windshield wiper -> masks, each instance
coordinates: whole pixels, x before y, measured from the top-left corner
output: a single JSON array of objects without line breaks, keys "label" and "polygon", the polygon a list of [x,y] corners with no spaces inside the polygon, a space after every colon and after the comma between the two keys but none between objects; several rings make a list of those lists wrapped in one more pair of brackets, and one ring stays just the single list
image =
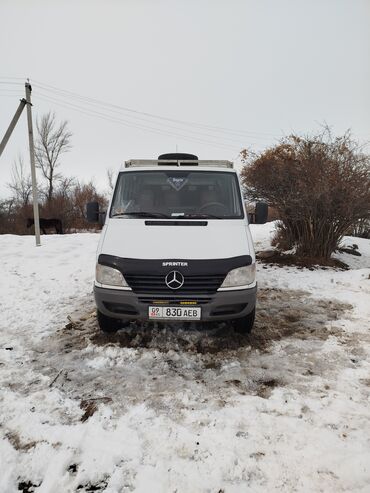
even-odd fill
[{"label": "windshield wiper", "polygon": [[212,214],[192,213],[194,214],[188,213],[190,214],[185,214],[179,217],[182,218],[201,219],[224,219],[224,217]]},{"label": "windshield wiper", "polygon": [[147,218],[169,218],[171,217],[166,214],[156,212],[136,211],[131,211],[133,212],[128,212],[112,214],[111,218],[112,217],[116,217],[131,216]]},{"label": "windshield wiper", "polygon": [[110,217],[119,217],[130,216],[148,218],[154,218],[177,219],[224,219],[224,217],[211,214],[193,213],[178,213],[180,214],[173,213],[170,217],[170,215],[158,212],[136,211],[131,211],[133,212],[115,213]]}]

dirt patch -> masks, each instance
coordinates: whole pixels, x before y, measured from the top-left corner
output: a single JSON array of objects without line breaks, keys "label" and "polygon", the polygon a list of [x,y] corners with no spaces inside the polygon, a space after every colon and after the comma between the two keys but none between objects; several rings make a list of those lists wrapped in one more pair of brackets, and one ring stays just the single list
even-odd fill
[{"label": "dirt patch", "polygon": [[17,489],[23,493],[33,493],[37,490],[34,489],[37,488],[41,485],[41,483],[35,484],[30,481],[21,481],[18,483],[18,487]]},{"label": "dirt patch", "polygon": [[256,325],[249,338],[251,346],[265,351],[271,343],[289,337],[304,339],[314,338],[325,341],[331,334],[337,336],[342,334],[342,329],[327,323],[339,319],[348,311],[352,309],[352,305],[330,300],[314,300],[302,291],[297,291],[265,289],[258,292],[258,306],[256,314]]},{"label": "dirt patch", "polygon": [[290,254],[285,254],[275,251],[273,255],[264,256],[262,252],[256,256],[259,261],[265,264],[272,266],[276,265],[280,267],[289,266],[294,266],[300,269],[308,268],[310,270],[315,270],[320,269],[325,270],[329,268],[333,268],[339,270],[348,270],[349,266],[345,263],[337,259],[333,258],[328,259],[312,257],[300,257]]},{"label": "dirt patch", "polygon": [[24,442],[26,441],[21,440],[20,436],[15,432],[9,432],[5,434],[5,436],[9,441],[14,448],[15,449],[22,452],[26,452],[35,447],[38,442],[34,441]]},{"label": "dirt patch", "polygon": [[91,337],[91,342],[100,346],[105,346],[107,343],[117,345],[121,347],[139,349],[137,348],[155,349],[162,352],[167,352],[171,350],[185,352],[204,354],[213,354],[232,350],[236,350],[242,347],[250,345],[249,337],[236,332],[233,328],[225,324],[221,324],[212,329],[206,329],[194,327],[184,328],[183,324],[169,324],[168,326],[160,328],[154,324],[140,324],[136,323],[114,334],[105,334],[100,331]]},{"label": "dirt patch", "polygon": [[81,422],[85,422],[90,417],[97,411],[98,407],[97,403],[92,401],[87,401],[83,400],[81,403],[80,407],[85,411],[81,418]]},{"label": "dirt patch", "polygon": [[236,379],[232,380],[226,380],[224,384],[235,387],[238,391],[239,394],[245,395],[249,393],[256,395],[265,399],[269,398],[274,388],[280,386],[284,386],[283,381],[272,378],[267,380],[256,381],[254,391],[250,387],[240,380]]},{"label": "dirt patch", "polygon": [[[343,330],[334,322],[342,317],[351,306],[328,300],[315,300],[302,291],[264,289],[259,291],[256,324],[251,335],[237,333],[231,324],[223,323],[213,328],[194,325],[134,323],[112,335],[103,334],[98,327],[92,299],[70,317],[66,326],[44,340],[42,348],[36,347],[33,358],[33,369],[49,377],[48,387],[57,388],[69,398],[78,401],[83,412],[76,418],[85,422],[104,405],[108,405],[116,414],[124,413],[131,405],[143,404],[180,421],[185,409],[199,409],[209,406],[220,408],[245,395],[252,395],[267,399],[280,387],[292,387],[300,390],[317,376],[335,377],[338,365],[354,365],[346,352],[323,357],[322,349],[325,341],[331,336],[341,340]],[[75,419],[63,413],[59,419],[66,422]],[[33,388],[44,385],[42,381]]]},{"label": "dirt patch", "polygon": [[70,474],[74,474],[76,473],[78,469],[78,465],[74,463],[68,466],[67,470]]},{"label": "dirt patch", "polygon": [[88,493],[93,492],[104,491],[106,488],[108,484],[106,480],[103,480],[98,483],[90,483],[82,484],[78,485],[76,491],[80,492],[84,492]]},{"label": "dirt patch", "polygon": [[259,382],[259,385],[257,389],[256,394],[260,397],[267,399],[269,398],[271,394],[273,389],[278,386],[283,386],[283,384],[277,380],[273,379],[272,379],[261,382]]},{"label": "dirt patch", "polygon": [[99,397],[101,398],[96,398],[84,400],[82,400],[80,404],[80,408],[85,411],[84,413],[81,417],[81,422],[84,422],[88,420],[98,409],[99,403],[108,403],[112,401],[112,399],[108,397]]},{"label": "dirt patch", "polygon": [[[351,305],[329,300],[315,300],[303,291],[266,289],[260,289],[258,295],[255,326],[251,334],[239,334],[230,323],[215,324],[211,329],[209,324],[203,325],[174,323],[170,324],[160,324],[135,322],[113,334],[105,334],[97,326],[95,309],[81,315],[77,313],[69,318],[69,322],[58,333],[63,351],[67,353],[72,350],[83,349],[92,344],[102,347],[117,347],[137,349],[149,349],[165,352],[171,351],[197,353],[201,355],[233,352],[248,347],[265,351],[274,342],[290,336],[301,339],[314,338],[325,340],[331,335],[340,335],[343,330],[327,323],[341,318],[345,312],[351,309]],[[208,361],[206,364],[210,365],[217,364]]]}]

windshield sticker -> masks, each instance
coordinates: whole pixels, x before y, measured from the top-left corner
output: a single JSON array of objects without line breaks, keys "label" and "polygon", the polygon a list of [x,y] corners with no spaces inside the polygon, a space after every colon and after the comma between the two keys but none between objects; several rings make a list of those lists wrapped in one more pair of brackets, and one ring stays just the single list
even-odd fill
[{"label": "windshield sticker", "polygon": [[168,177],[167,180],[170,185],[177,191],[181,190],[188,180],[186,177]]}]

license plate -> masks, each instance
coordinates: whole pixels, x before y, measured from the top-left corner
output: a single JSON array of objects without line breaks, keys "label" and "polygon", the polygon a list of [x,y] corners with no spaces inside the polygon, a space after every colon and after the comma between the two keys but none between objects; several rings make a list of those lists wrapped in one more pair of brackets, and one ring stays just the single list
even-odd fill
[{"label": "license plate", "polygon": [[201,307],[188,307],[170,306],[172,307],[164,306],[149,306],[149,319],[159,319],[164,320],[168,319],[177,320],[201,320]]}]

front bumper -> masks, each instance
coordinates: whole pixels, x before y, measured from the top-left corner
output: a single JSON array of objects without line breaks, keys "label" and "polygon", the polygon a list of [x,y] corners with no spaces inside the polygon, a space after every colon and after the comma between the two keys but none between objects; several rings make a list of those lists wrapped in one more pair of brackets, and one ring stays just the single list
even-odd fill
[{"label": "front bumper", "polygon": [[97,307],[100,312],[107,316],[127,321],[130,320],[148,320],[148,307],[154,305],[159,305],[168,306],[186,304],[185,302],[196,302],[196,306],[202,307],[201,321],[220,321],[240,318],[245,316],[252,312],[255,307],[257,287],[241,290],[219,291],[212,295],[172,295],[143,295],[137,294],[132,291],[110,289],[94,286],[94,294]]}]

